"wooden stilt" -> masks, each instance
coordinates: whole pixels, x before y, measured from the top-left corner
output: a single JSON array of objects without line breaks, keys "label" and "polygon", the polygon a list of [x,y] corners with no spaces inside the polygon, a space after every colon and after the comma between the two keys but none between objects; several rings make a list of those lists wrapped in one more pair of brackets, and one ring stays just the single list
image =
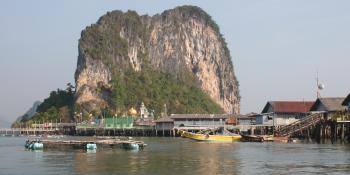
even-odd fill
[{"label": "wooden stilt", "polygon": [[311,142],[310,132],[310,128],[307,128],[307,136],[308,142]]},{"label": "wooden stilt", "polygon": [[345,140],[345,125],[343,122],[341,125],[341,141],[344,142]]},{"label": "wooden stilt", "polygon": [[349,144],[350,142],[350,123],[348,123],[347,132],[348,132],[347,137]]}]

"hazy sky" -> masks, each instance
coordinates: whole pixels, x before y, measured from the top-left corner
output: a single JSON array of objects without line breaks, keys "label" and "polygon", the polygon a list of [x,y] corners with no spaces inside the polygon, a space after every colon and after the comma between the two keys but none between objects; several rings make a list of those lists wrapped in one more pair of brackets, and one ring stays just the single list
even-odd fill
[{"label": "hazy sky", "polygon": [[316,84],[315,79],[317,69],[321,81],[327,87],[321,92],[322,96],[346,96],[350,91],[349,69],[350,63],[350,1],[295,0],[285,1],[278,0],[234,1],[174,1],[158,0],[140,1],[84,0],[50,1],[46,0],[34,1],[1,0],[0,5],[0,116],[4,120],[12,121],[31,107],[34,101],[43,99],[48,96],[50,91],[65,87],[66,83],[73,82],[78,52],[78,42],[81,30],[93,23],[108,11],[119,9],[124,11],[131,9],[141,14],[153,15],[167,9],[181,5],[190,4],[199,6],[212,16],[219,26],[229,46],[236,74],[240,83],[242,113],[253,112],[260,112],[267,101],[272,100],[314,100],[316,95],[315,88]]}]

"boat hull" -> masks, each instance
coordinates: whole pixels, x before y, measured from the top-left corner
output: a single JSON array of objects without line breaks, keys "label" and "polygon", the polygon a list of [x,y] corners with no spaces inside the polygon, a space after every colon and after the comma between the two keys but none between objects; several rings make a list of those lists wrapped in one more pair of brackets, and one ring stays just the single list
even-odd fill
[{"label": "boat hull", "polygon": [[182,132],[182,137],[189,138],[197,141],[206,142],[230,142],[239,141],[241,138],[241,136],[237,134],[238,135],[217,135],[199,134],[192,133],[185,131]]},{"label": "boat hull", "polygon": [[262,136],[248,135],[242,135],[241,141],[244,142],[264,142],[264,138]]},{"label": "boat hull", "polygon": [[141,149],[140,148],[139,144],[135,143],[123,143],[122,146],[124,149],[137,150]]}]

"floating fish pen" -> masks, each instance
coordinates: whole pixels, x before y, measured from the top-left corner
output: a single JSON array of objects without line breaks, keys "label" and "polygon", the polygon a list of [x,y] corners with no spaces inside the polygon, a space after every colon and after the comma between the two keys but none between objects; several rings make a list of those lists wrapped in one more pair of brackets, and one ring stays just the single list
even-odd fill
[{"label": "floating fish pen", "polygon": [[26,148],[31,150],[50,149],[64,149],[68,148],[79,149],[94,150],[102,148],[120,148],[138,150],[142,149],[147,145],[142,141],[126,140],[114,139],[92,140],[41,140],[36,139],[32,140],[27,140],[25,146]]}]

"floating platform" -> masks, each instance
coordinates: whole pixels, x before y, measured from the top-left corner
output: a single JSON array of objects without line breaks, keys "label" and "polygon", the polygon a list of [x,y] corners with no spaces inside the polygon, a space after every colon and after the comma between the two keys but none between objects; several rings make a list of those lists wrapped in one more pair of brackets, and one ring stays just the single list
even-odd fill
[{"label": "floating platform", "polygon": [[111,139],[101,140],[41,140],[36,139],[32,140],[27,140],[26,143],[25,148],[35,150],[39,149],[58,148],[69,148],[80,149],[95,150],[99,148],[118,148],[131,149],[136,150],[143,149],[146,145],[145,143],[141,141],[127,140]]}]

